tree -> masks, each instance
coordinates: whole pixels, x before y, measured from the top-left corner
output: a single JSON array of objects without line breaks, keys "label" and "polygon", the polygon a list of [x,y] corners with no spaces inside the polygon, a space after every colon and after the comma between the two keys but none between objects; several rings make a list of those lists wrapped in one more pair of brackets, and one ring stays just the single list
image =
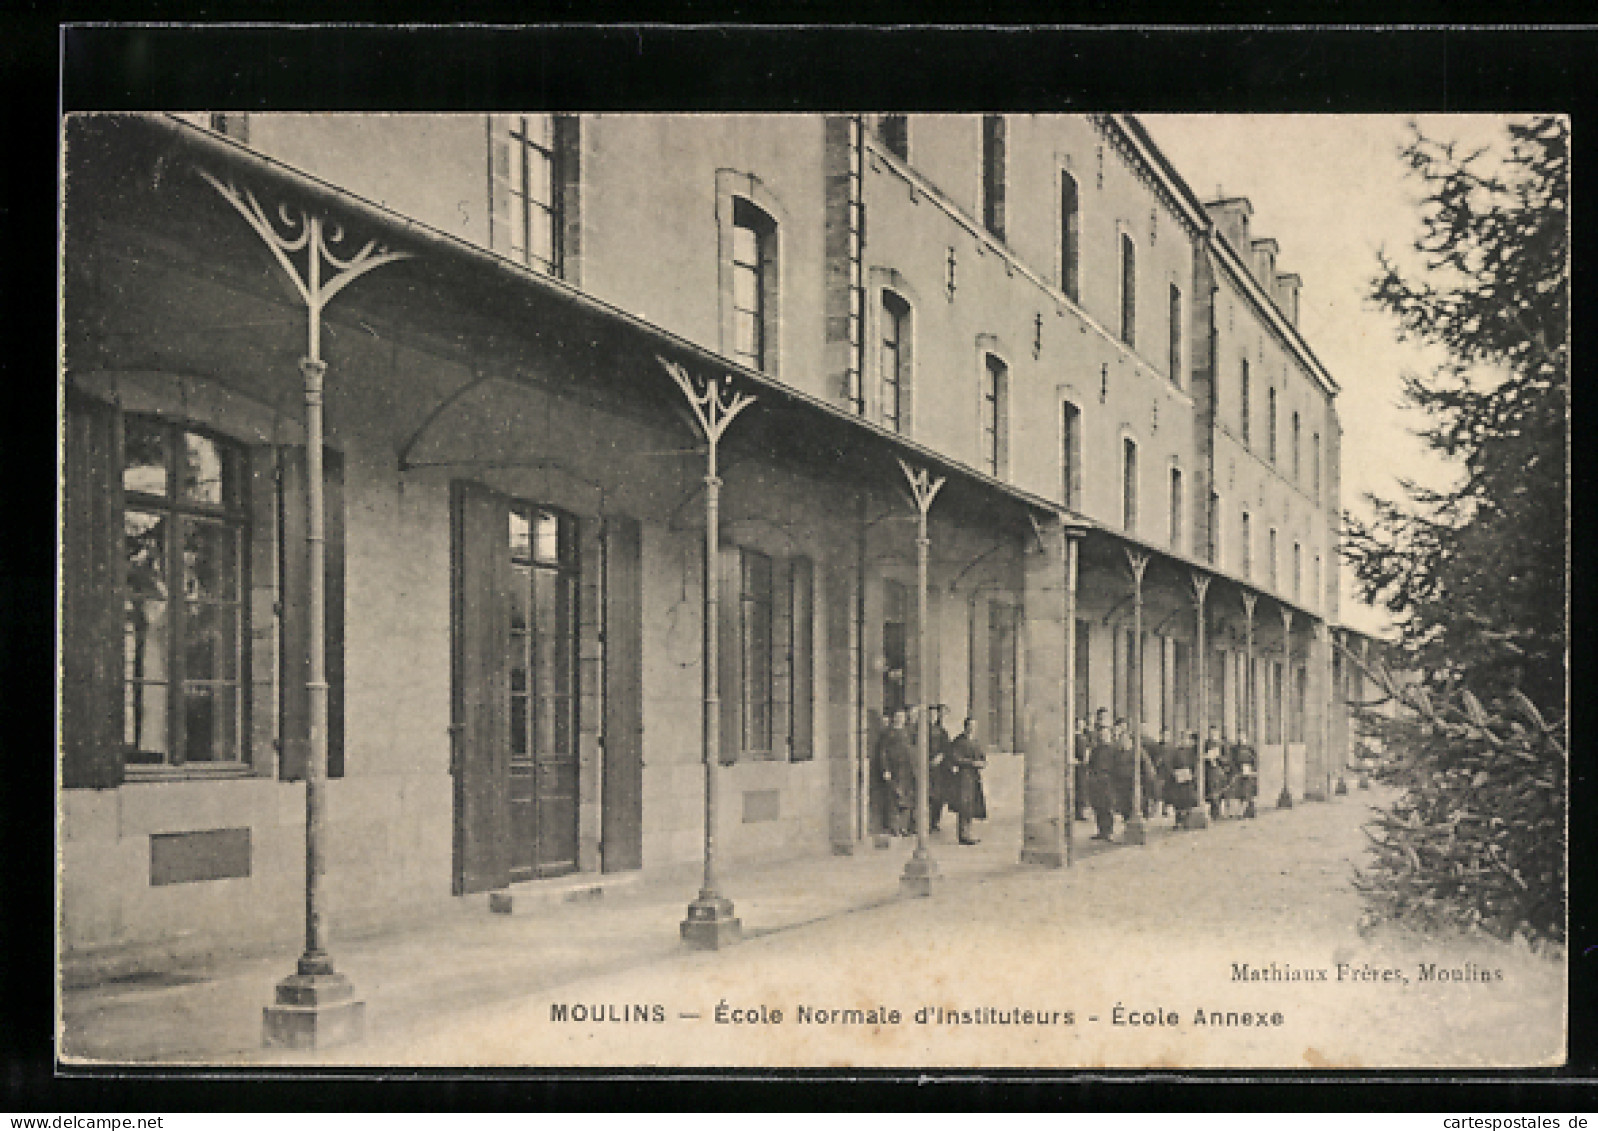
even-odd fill
[{"label": "tree", "polygon": [[1398,319],[1400,337],[1443,347],[1447,359],[1428,376],[1405,376],[1402,397],[1429,418],[1421,438],[1461,469],[1455,485],[1439,492],[1404,480],[1402,501],[1371,497],[1373,520],[1345,516],[1345,554],[1366,599],[1386,605],[1401,628],[1401,659],[1423,682],[1403,688],[1378,665],[1379,682],[1409,709],[1397,718],[1364,717],[1398,754],[1383,774],[1402,796],[1367,825],[1374,861],[1358,878],[1370,921],[1396,920],[1427,928],[1449,923],[1558,945],[1565,941],[1567,729],[1565,719],[1568,436],[1568,122],[1545,117],[1507,125],[1508,152],[1456,155],[1454,146],[1415,134],[1402,155],[1426,188],[1416,249],[1425,270],[1412,279],[1384,254],[1371,296]]},{"label": "tree", "polygon": [[1565,694],[1568,411],[1568,121],[1545,117],[1507,125],[1507,153],[1481,150],[1459,156],[1454,145],[1415,134],[1401,155],[1426,189],[1416,247],[1425,271],[1412,278],[1384,253],[1370,294],[1399,321],[1399,338],[1442,346],[1448,359],[1429,375],[1404,377],[1402,398],[1428,416],[1423,441],[1461,468],[1457,484],[1440,492],[1403,480],[1404,500],[1371,497],[1373,520],[1345,516],[1345,553],[1365,598],[1395,614],[1407,658],[1437,690],[1466,687],[1485,700],[1497,700],[1516,687],[1551,718],[1562,715]]}]

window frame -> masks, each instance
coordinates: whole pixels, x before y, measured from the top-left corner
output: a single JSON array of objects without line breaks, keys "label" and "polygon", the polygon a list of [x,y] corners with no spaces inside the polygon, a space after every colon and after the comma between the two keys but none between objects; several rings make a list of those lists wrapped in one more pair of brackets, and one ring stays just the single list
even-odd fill
[{"label": "window frame", "polygon": [[[508,212],[513,218],[506,245],[512,259],[555,277],[562,275],[564,242],[563,173],[561,168],[560,115],[548,114],[511,114],[509,128],[511,167],[507,172]],[[547,257],[535,251],[531,237],[534,208],[547,215],[549,241]],[[529,151],[536,151],[547,169],[547,182],[539,185],[547,194],[547,199],[540,199],[534,194],[530,176]],[[534,139],[528,122],[542,118],[547,124],[548,146]],[[522,247],[515,245],[516,217],[520,220]]]},{"label": "window frame", "polygon": [[1136,247],[1134,240],[1129,232],[1122,230],[1120,234],[1120,313],[1119,340],[1130,349],[1136,349],[1137,284]]},{"label": "window frame", "polygon": [[1000,242],[1006,240],[1006,211],[1008,127],[1006,117],[1001,114],[984,114],[980,121],[980,168],[979,209],[983,228]]},{"label": "window frame", "polygon": [[1169,379],[1176,387],[1185,389],[1187,384],[1185,365],[1184,298],[1181,288],[1174,281],[1169,286],[1169,332],[1168,353]]},{"label": "window frame", "polygon": [[1060,179],[1059,200],[1059,260],[1058,279],[1061,292],[1074,303],[1080,303],[1081,192],[1077,179],[1063,166],[1059,172]]},{"label": "window frame", "polygon": [[[883,423],[899,433],[908,435],[910,428],[910,408],[913,355],[913,309],[907,297],[890,287],[882,287],[877,305],[878,327],[878,412]],[[889,330],[893,333],[893,377],[888,378]],[[891,412],[889,406],[889,388],[893,391]]]},{"label": "window frame", "polygon": [[1061,397],[1060,426],[1061,431],[1060,452],[1062,503],[1066,508],[1080,512],[1082,508],[1083,482],[1082,421],[1083,415],[1080,404],[1067,397]]},{"label": "window frame", "polygon": [[993,478],[1003,478],[1007,472],[1010,365],[996,349],[986,348],[981,351],[980,363],[979,414],[978,424],[979,454],[983,467]]},{"label": "window frame", "polygon": [[1252,447],[1251,390],[1251,376],[1249,359],[1245,356],[1240,361],[1240,408],[1239,415],[1241,440],[1245,446]]},{"label": "window frame", "polygon": [[1182,468],[1179,464],[1173,462],[1169,470],[1169,535],[1171,548],[1181,553],[1184,549],[1186,528],[1186,490]]},{"label": "window frame", "polygon": [[1242,550],[1241,573],[1245,579],[1253,579],[1254,558],[1252,540],[1252,515],[1250,510],[1245,507],[1240,510],[1240,539]]},{"label": "window frame", "polygon": [[[738,550],[740,713],[739,751],[754,760],[775,760],[775,720],[777,701],[775,693],[776,605],[776,563],[772,555],[741,545]],[[751,589],[752,565],[763,568],[765,579],[764,595]],[[756,706],[764,707],[763,723],[752,717]],[[763,628],[765,647],[760,650],[755,633]],[[751,733],[756,727],[763,727],[763,733]],[[752,661],[759,661],[752,671]]]},{"label": "window frame", "polygon": [[1278,406],[1277,387],[1272,383],[1268,388],[1267,402],[1268,406],[1267,433],[1268,455],[1269,460],[1273,466],[1278,465]]},{"label": "window frame", "polygon": [[[165,493],[159,495],[128,486],[125,441],[119,474],[121,497],[118,537],[122,540],[124,564],[120,586],[123,687],[121,755],[128,776],[182,772],[188,769],[252,771],[253,763],[252,735],[251,598],[254,527],[250,491],[250,453],[248,445],[214,430],[153,414],[123,413],[120,423],[124,438],[133,427],[147,427],[163,436]],[[189,650],[196,638],[194,603],[188,594],[184,539],[188,527],[198,521],[228,529],[233,543],[232,599],[201,603],[233,610],[232,678],[193,679],[189,672]],[[138,598],[127,563],[130,515],[154,514],[165,527],[161,550],[164,583],[165,681],[137,680],[127,666],[127,636],[132,606]],[[234,741],[232,757],[190,759],[186,702],[191,683],[232,688]],[[232,463],[235,497],[215,504],[183,497],[182,458],[190,435],[218,447]],[[165,686],[164,726],[167,749],[151,759],[128,737],[129,715],[138,701],[135,686],[158,684]]]},{"label": "window frame", "polygon": [[1121,449],[1122,495],[1121,517],[1123,531],[1136,535],[1138,530],[1140,501],[1140,490],[1139,443],[1133,435],[1123,433]]}]

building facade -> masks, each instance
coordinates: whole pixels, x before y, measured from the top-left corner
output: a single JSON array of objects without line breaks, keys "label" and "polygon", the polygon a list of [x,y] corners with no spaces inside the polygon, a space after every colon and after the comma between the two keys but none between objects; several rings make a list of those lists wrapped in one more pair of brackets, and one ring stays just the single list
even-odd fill
[{"label": "building facade", "polygon": [[[1024,817],[1023,859],[1058,864],[1070,720],[1103,708],[1154,733],[1216,726],[1261,748],[1262,795],[1324,796],[1349,744],[1328,633],[1337,626],[1338,388],[1296,330],[1299,277],[1278,271],[1275,242],[1251,233],[1248,201],[1197,199],[1133,117],[1113,115],[225,115],[74,118],[65,135],[60,906],[66,960],[136,962],[190,948],[277,944],[297,934],[304,887],[304,771],[326,682],[326,893],[341,928],[377,927],[444,910],[480,893],[598,873],[691,866],[703,845],[706,448],[680,384],[754,397],[722,442],[715,578],[721,847],[735,861],[851,851],[874,832],[869,758],[886,713],[938,701],[974,718],[991,753],[992,806]],[[306,387],[324,382],[323,584],[310,585]],[[918,661],[916,510],[906,500],[905,467],[946,480],[929,513],[926,663]],[[312,680],[310,624],[325,618],[325,681]]]}]

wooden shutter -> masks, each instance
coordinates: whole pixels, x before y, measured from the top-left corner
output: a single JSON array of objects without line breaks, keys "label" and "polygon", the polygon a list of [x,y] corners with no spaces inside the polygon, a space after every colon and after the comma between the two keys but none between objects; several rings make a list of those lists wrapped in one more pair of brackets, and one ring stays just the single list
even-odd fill
[{"label": "wooden shutter", "polygon": [[813,620],[813,568],[809,557],[796,557],[791,564],[791,600],[792,604],[791,659],[792,714],[790,756],[793,761],[807,761],[813,758],[814,693],[813,684],[814,625]]},{"label": "wooden shutter", "polygon": [[[306,455],[303,446],[278,450],[278,477],[282,690],[279,724],[281,748],[278,777],[283,780],[303,780],[309,753],[309,582],[307,534]],[[342,777],[344,772],[344,542],[343,463],[341,454],[324,448],[324,465],[325,667],[329,688],[328,698],[327,777]]]},{"label": "wooden shutter", "polygon": [[643,616],[642,605],[641,532],[637,521],[626,517],[609,517],[605,529],[604,748],[602,788],[602,870],[609,872],[642,867],[642,780],[643,754],[642,685]]},{"label": "wooden shutter", "polygon": [[736,763],[743,748],[742,564],[740,549],[735,546],[723,546],[720,551],[720,604],[718,616],[718,671],[720,706],[720,730],[719,759],[722,764]]},{"label": "wooden shutter", "polygon": [[505,498],[475,482],[452,482],[452,769],[454,777],[454,890],[457,895],[506,887],[510,874],[508,616],[511,575],[508,535],[508,505]]},{"label": "wooden shutter", "polygon": [[112,788],[123,781],[122,593],[123,575],[120,427],[116,408],[75,392],[67,390],[63,511],[65,526],[62,545],[62,783],[66,788]]}]

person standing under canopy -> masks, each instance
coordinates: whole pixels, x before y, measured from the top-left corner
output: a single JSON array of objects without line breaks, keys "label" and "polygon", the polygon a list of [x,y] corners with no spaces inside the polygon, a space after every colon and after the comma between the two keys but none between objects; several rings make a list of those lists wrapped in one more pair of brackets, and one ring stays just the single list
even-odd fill
[{"label": "person standing under canopy", "polygon": [[956,782],[951,808],[956,812],[958,840],[961,845],[973,845],[980,842],[971,835],[971,821],[987,817],[981,772],[987,763],[977,739],[975,718],[967,717],[961,734],[954,739],[949,753]]}]

